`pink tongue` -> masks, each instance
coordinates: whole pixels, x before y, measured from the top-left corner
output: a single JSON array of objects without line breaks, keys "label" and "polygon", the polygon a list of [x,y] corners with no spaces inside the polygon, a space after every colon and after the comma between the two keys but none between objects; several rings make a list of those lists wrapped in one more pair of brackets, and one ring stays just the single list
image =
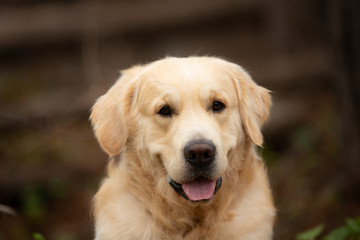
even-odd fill
[{"label": "pink tongue", "polygon": [[194,201],[210,199],[213,195],[215,190],[216,182],[216,180],[205,180],[201,181],[195,181],[188,183],[182,184],[182,187],[185,193],[188,197],[190,200]]}]

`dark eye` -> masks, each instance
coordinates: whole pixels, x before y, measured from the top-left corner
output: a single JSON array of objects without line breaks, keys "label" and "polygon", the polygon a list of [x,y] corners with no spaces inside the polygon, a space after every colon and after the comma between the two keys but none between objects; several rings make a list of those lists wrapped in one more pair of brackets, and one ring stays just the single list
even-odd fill
[{"label": "dark eye", "polygon": [[225,106],[222,102],[218,101],[214,101],[213,104],[212,108],[213,112],[221,112],[225,107]]},{"label": "dark eye", "polygon": [[172,112],[171,108],[167,105],[163,106],[158,112],[158,114],[164,117],[171,117],[172,113]]}]

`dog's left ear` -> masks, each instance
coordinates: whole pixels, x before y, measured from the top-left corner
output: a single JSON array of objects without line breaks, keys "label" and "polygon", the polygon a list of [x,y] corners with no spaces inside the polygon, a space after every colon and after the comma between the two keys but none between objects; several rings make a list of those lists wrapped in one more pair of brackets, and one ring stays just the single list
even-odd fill
[{"label": "dog's left ear", "polygon": [[236,65],[236,70],[234,78],[238,97],[240,114],[241,114],[241,119],[246,133],[251,140],[258,146],[262,146],[263,142],[263,136],[261,132],[261,127],[268,117],[272,101],[271,100],[270,91],[262,87],[257,85],[252,79],[248,73],[239,66]]}]

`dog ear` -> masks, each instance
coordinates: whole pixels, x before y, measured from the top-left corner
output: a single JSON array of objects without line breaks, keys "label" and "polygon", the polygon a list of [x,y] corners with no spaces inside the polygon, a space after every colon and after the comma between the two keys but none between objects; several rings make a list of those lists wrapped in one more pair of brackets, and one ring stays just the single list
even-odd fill
[{"label": "dog ear", "polygon": [[96,102],[92,108],[90,119],[97,139],[103,149],[110,157],[119,154],[123,149],[128,137],[128,121],[130,110],[134,100],[136,74],[141,67],[134,67],[121,73],[123,74],[118,81],[109,89],[107,93],[100,97]]},{"label": "dog ear", "polygon": [[235,77],[236,83],[236,88],[238,96],[239,103],[239,107],[241,118],[245,131],[249,138],[258,146],[262,146],[263,140],[263,136],[261,132],[261,128],[262,124],[266,121],[269,116],[269,113],[272,101],[271,100],[270,91],[262,87],[257,85],[252,79],[248,73],[239,66],[236,65],[237,69]]}]

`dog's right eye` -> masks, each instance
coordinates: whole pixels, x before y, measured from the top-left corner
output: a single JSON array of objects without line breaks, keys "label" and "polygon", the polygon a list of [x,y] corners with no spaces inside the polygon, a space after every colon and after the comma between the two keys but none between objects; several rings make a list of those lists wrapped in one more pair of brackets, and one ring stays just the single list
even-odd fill
[{"label": "dog's right eye", "polygon": [[164,117],[171,117],[172,113],[172,112],[171,108],[167,105],[163,106],[158,112],[158,114]]},{"label": "dog's right eye", "polygon": [[212,109],[213,111],[218,113],[224,110],[225,108],[225,107],[224,103],[223,103],[219,101],[214,101],[213,104]]}]

